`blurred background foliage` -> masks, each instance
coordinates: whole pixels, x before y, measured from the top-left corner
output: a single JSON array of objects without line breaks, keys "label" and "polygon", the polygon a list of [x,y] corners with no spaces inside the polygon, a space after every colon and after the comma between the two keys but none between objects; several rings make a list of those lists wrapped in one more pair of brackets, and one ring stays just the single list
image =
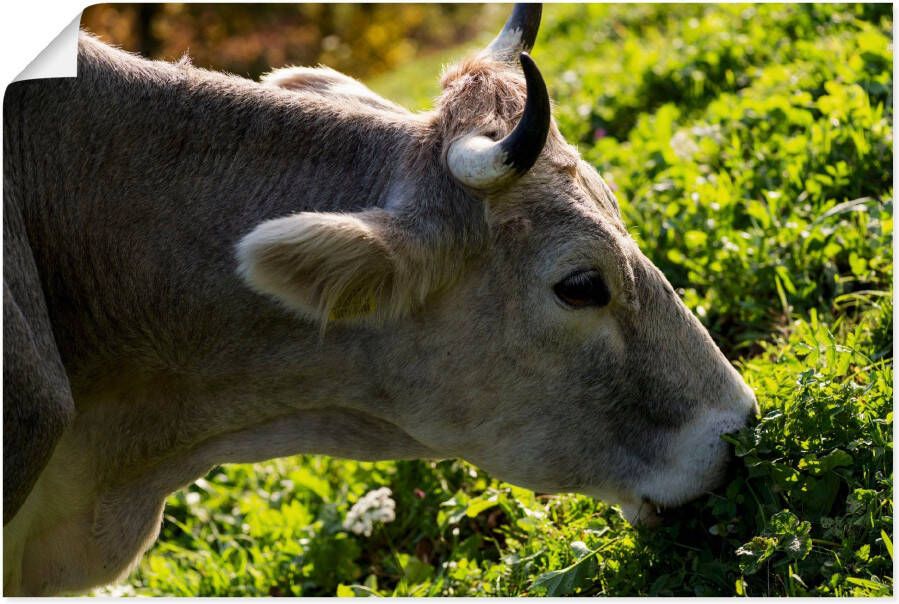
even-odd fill
[{"label": "blurred background foliage", "polygon": [[273,68],[289,65],[313,65],[321,63],[358,78],[365,79],[427,54],[462,43],[486,32],[493,32],[505,17],[505,5],[456,4],[155,4],[98,4],[86,8],[82,16],[82,27],[99,36],[105,41],[153,59],[177,60],[187,51],[196,66],[226,71],[254,79]]}]

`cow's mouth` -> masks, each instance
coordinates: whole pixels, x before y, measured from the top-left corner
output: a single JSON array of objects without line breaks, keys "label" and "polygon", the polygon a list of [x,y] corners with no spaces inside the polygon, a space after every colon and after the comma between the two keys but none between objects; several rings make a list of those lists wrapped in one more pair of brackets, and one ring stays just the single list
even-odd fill
[{"label": "cow's mouth", "polygon": [[622,513],[626,520],[632,525],[641,527],[654,528],[658,526],[662,523],[665,512],[665,507],[654,502],[648,497],[644,496],[638,501],[630,500],[634,503],[620,503]]},{"label": "cow's mouth", "polygon": [[704,496],[712,495],[717,490],[730,483],[745,470],[745,465],[742,459],[735,456],[733,445],[728,444],[727,459],[715,468],[714,477],[707,482],[714,488],[708,488],[690,497],[675,499],[659,500],[647,494],[642,494],[639,498],[639,503],[622,504],[622,510],[628,520],[632,524],[654,528],[663,524],[667,525],[680,522],[689,517],[695,517],[697,513],[701,513],[698,507],[692,504]]},{"label": "cow's mouth", "polygon": [[653,509],[656,514],[661,515],[663,512],[664,506],[660,504],[655,502],[650,498],[644,495],[641,499],[641,505],[648,506]]},{"label": "cow's mouth", "polygon": [[642,496],[640,508],[638,515],[640,519],[640,524],[650,527],[654,527],[660,525],[665,521],[666,513],[671,509],[655,502],[647,496]]}]

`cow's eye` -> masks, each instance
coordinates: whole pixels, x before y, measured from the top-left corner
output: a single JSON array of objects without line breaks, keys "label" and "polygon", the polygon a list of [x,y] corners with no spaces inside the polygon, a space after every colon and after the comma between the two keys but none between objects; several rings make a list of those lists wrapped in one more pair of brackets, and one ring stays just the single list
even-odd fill
[{"label": "cow's eye", "polygon": [[609,303],[611,296],[608,288],[599,272],[595,270],[586,270],[573,273],[554,286],[554,291],[558,298],[570,307],[577,308],[590,307],[588,306],[603,307]]}]

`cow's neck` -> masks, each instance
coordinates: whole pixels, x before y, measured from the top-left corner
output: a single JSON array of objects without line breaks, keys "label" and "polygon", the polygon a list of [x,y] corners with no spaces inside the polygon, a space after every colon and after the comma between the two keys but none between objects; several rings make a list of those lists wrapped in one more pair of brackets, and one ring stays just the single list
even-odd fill
[{"label": "cow's neck", "polygon": [[[364,332],[334,329],[322,340],[317,327],[286,312],[280,305],[249,290],[235,275],[234,247],[238,240],[261,221],[303,210],[346,211],[387,204],[394,184],[402,182],[417,122],[398,117],[354,114],[299,93],[264,89],[250,82],[183,66],[146,62],[89,41],[82,43],[78,79],[41,84],[23,92],[39,107],[42,123],[27,113],[10,120],[27,132],[34,169],[21,167],[19,190],[55,326],[65,326],[55,334],[72,382],[82,427],[139,435],[141,442],[117,441],[119,449],[107,453],[139,464],[208,443],[225,431],[289,420],[299,410],[346,408],[388,409],[391,402],[373,378]],[[296,451],[278,448],[279,455],[302,451],[340,452],[307,433],[298,437]],[[386,440],[400,444],[370,456],[421,455],[422,449],[396,435]],[[368,415],[349,419],[355,426],[384,420]]]}]

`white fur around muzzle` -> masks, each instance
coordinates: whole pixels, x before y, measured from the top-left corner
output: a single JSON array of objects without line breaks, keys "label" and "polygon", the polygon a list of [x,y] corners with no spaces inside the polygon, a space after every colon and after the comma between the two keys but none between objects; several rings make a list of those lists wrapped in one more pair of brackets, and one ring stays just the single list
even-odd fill
[{"label": "white fur around muzzle", "polygon": [[638,483],[634,490],[640,500],[648,500],[657,506],[668,507],[677,506],[717,487],[722,479],[730,456],[727,443],[720,436],[738,430],[746,425],[748,417],[756,407],[755,397],[747,387],[737,401],[726,407],[709,410],[687,425],[674,435],[668,450],[667,460]]}]

